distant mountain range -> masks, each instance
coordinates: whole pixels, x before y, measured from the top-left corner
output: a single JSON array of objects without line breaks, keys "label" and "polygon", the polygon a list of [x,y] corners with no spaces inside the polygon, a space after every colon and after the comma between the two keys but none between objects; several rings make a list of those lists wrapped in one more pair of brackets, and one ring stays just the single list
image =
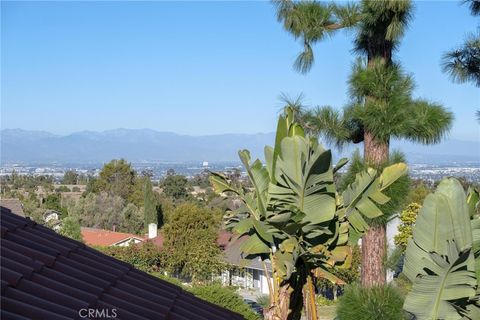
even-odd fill
[{"label": "distant mountain range", "polygon": [[[132,162],[145,161],[185,162],[194,161],[233,161],[238,160],[237,152],[241,149],[249,149],[254,157],[263,157],[263,149],[265,145],[272,145],[274,140],[274,133],[242,134],[229,134],[202,136],[195,136],[181,135],[169,132],[161,132],[148,129],[117,129],[100,132],[86,131],[78,132],[67,135],[56,135],[48,132],[17,129],[6,129],[0,131],[1,155],[2,163],[18,162],[31,164],[56,162],[61,163],[102,163],[115,158],[124,158]],[[405,152],[409,161],[416,163],[428,163],[446,161],[467,161],[480,162],[480,141],[446,140],[440,144],[432,146],[424,146],[401,141],[392,143],[392,148],[397,148]],[[348,155],[356,147],[354,146],[335,154],[336,157]]]}]

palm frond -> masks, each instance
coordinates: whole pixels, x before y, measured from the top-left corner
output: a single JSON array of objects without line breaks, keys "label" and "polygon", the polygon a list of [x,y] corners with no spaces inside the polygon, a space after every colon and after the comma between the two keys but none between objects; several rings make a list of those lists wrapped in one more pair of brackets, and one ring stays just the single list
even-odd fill
[{"label": "palm frond", "polygon": [[294,70],[295,70],[300,73],[305,74],[311,69],[314,63],[314,56],[313,51],[310,45],[306,40],[304,43],[304,49],[297,57],[293,65]]},{"label": "palm frond", "polygon": [[348,28],[353,27],[360,21],[362,16],[361,13],[361,8],[359,4],[355,2],[350,2],[341,6],[334,2],[331,7],[334,14],[338,20],[338,24],[344,28]]},{"label": "palm frond", "polygon": [[442,61],[442,68],[444,72],[448,74],[454,82],[462,83],[469,82],[473,82],[478,87],[480,87],[480,34],[470,35],[462,46],[444,54]]},{"label": "palm frond", "polygon": [[314,61],[314,56],[312,46],[326,37],[332,34],[339,29],[352,26],[359,20],[358,11],[359,13],[358,5],[354,4],[350,4],[343,6],[329,4],[313,1],[296,1],[281,0],[274,1],[277,11],[277,19],[283,23],[284,29],[290,33],[297,39],[302,39],[304,50],[299,54],[294,63],[295,70],[301,73],[306,73],[312,68]]},{"label": "palm frond", "polygon": [[404,74],[398,64],[386,65],[381,59],[375,59],[367,66],[365,62],[360,60],[353,66],[352,74],[349,80],[349,91],[351,98],[355,103],[355,107],[351,108],[352,118],[358,119],[362,124],[380,140],[388,141],[390,135],[401,135],[403,122],[410,118],[405,107],[409,105],[411,101],[411,95],[414,85],[411,76]]},{"label": "palm frond", "polygon": [[321,107],[318,107],[312,110],[307,111],[302,117],[307,127],[317,134],[321,136],[329,143],[334,143],[340,150],[345,144],[354,142],[352,136],[355,132],[362,131],[356,135],[363,138],[363,132],[361,127],[355,129],[348,116],[346,118],[345,115],[329,106],[325,106]]},{"label": "palm frond", "polygon": [[480,15],[480,1],[478,0],[463,0],[462,3],[463,4],[468,4],[472,15],[475,16],[476,16]]},{"label": "palm frond", "polygon": [[283,92],[279,95],[279,100],[282,104],[281,113],[282,111],[283,113],[286,108],[291,108],[295,113],[295,114],[299,116],[303,114],[305,110],[305,106],[303,102],[305,97],[303,93],[298,94],[296,97],[292,97],[287,94]]},{"label": "palm frond", "polygon": [[362,18],[359,24],[357,36],[355,40],[355,51],[366,54],[370,57],[377,57],[381,56],[389,60],[390,49],[394,50],[397,46],[399,41],[403,36],[408,24],[412,17],[413,7],[412,2],[408,0],[378,1],[376,0],[362,0],[361,12]]},{"label": "palm frond", "polygon": [[443,107],[444,106],[435,103],[431,103],[425,100],[420,99],[411,102],[411,104],[408,109],[409,114],[408,121],[404,121],[404,126],[400,135],[412,141],[424,144],[434,144],[440,142],[443,137],[448,133],[453,123],[454,115]]}]

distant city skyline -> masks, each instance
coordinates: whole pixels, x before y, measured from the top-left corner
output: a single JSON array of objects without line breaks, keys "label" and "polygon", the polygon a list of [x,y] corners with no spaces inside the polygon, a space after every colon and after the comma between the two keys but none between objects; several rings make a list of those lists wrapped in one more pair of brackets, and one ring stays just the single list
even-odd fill
[{"label": "distant city skyline", "polygon": [[[355,55],[351,52],[353,35],[343,32],[315,47],[316,63],[310,74],[301,75],[292,70],[292,64],[301,47],[276,21],[274,8],[270,2],[17,2],[2,1],[1,42],[2,40],[1,73],[1,128],[15,128],[46,131],[62,135],[84,130],[103,131],[118,128],[144,128],[197,136],[227,133],[267,133],[275,131],[276,118],[282,107],[278,97],[283,92],[293,97],[303,92],[306,106],[331,105],[339,109],[348,102],[347,81]],[[480,90],[471,84],[454,84],[441,70],[440,61],[443,53],[461,44],[467,34],[477,30],[479,21],[470,15],[467,7],[458,1],[416,2],[415,15],[396,55],[397,59],[408,73],[412,73],[416,83],[415,96],[441,103],[454,112],[456,120],[448,137],[464,140],[479,140],[480,126],[475,117],[475,111],[480,108]]]}]

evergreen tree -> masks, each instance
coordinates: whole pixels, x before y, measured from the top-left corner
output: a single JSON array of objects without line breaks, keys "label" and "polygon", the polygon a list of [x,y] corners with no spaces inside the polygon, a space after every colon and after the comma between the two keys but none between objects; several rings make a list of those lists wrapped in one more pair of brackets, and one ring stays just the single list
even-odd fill
[{"label": "evergreen tree", "polygon": [[136,174],[130,163],[123,159],[118,160],[114,159],[103,166],[98,178],[95,183],[94,192],[104,191],[112,195],[118,196],[125,200],[129,200],[129,198],[133,192],[135,182]]},{"label": "evergreen tree", "polygon": [[[475,86],[480,87],[480,31],[475,34],[471,34],[462,46],[446,53],[443,58],[443,71],[449,74],[453,81],[461,83],[468,82],[472,82]],[[462,3],[469,3],[470,11],[473,16],[480,17],[480,1],[476,0],[467,0]]]},{"label": "evergreen tree", "polygon": [[156,203],[152,188],[152,185],[149,177],[145,180],[144,191],[144,211],[145,227],[148,231],[148,226],[151,222],[152,223],[158,224],[158,220],[157,213]]},{"label": "evergreen tree", "polygon": [[[342,28],[353,28],[356,33],[353,49],[362,57],[354,66],[350,82],[351,103],[340,112],[330,107],[322,107],[306,113],[303,122],[307,123],[307,127],[341,146],[347,143],[364,143],[364,165],[380,168],[389,163],[389,147],[391,138],[402,138],[426,144],[438,143],[450,127],[453,116],[440,105],[412,98],[413,84],[412,78],[406,75],[393,59],[393,54],[412,16],[412,5],[410,0],[391,0],[385,1],[369,0],[343,5],[315,2],[282,0],[277,2],[277,17],[283,24],[285,29],[301,40],[304,47],[293,66],[302,73],[308,72],[314,64],[313,44],[322,40],[327,36]],[[362,284],[366,286],[385,283],[385,270],[383,262],[386,254],[386,228],[383,220],[376,223],[372,221],[371,227],[362,240]]]}]

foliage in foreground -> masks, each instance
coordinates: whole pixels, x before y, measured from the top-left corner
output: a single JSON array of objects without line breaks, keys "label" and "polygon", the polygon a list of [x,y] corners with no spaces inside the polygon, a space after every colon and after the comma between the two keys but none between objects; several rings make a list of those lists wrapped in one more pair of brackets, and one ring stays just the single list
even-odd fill
[{"label": "foliage in foreground", "polygon": [[313,277],[327,279],[338,284],[345,283],[330,272],[334,266],[348,268],[351,263],[352,254],[351,245],[369,228],[364,218],[373,218],[383,215],[378,206],[386,203],[391,199],[383,193],[389,186],[406,173],[406,164],[398,164],[387,167],[379,176],[376,170],[370,168],[358,174],[352,184],[348,185],[342,193],[338,192],[334,179],[335,172],[348,162],[344,158],[333,168],[331,151],[323,148],[315,137],[306,135],[302,127],[295,121],[293,108],[286,108],[286,113],[279,118],[275,146],[265,148],[265,167],[259,159],[251,162],[250,153],[246,150],[238,152],[254,189],[237,188],[227,177],[214,173],[210,179],[217,193],[234,193],[242,202],[240,208],[226,214],[227,226],[240,235],[249,234],[248,238],[241,247],[242,253],[248,258],[271,259],[274,276],[274,281],[271,300],[272,304],[267,313],[269,319],[299,319],[304,295],[307,318],[316,319],[316,311],[313,286]]},{"label": "foliage in foreground", "polygon": [[393,285],[375,286],[368,288],[364,288],[358,285],[352,285],[347,287],[344,293],[340,298],[337,307],[337,316],[338,320],[402,320],[406,318],[402,309],[404,299],[401,293]]},{"label": "foliage in foreground", "polygon": [[[350,266],[349,268],[341,268],[332,270],[332,274],[341,279],[347,284],[352,284],[356,283],[360,281],[361,250],[361,249],[357,244],[352,247],[352,254]],[[333,294],[333,298],[336,299],[336,295],[338,287],[338,285],[332,282],[327,279],[317,279],[316,286],[326,293],[331,290]],[[333,300],[323,297],[326,300],[330,301],[334,304]],[[324,302],[323,305],[328,305],[328,302]]]},{"label": "foliage in foreground", "polygon": [[223,287],[219,284],[210,284],[212,285],[201,286],[197,286],[193,287],[190,291],[196,296],[202,299],[210,302],[242,315],[248,320],[259,320],[259,316],[252,311],[252,310],[233,289],[227,287]]},{"label": "foliage in foreground", "polygon": [[413,284],[412,288],[405,301],[404,309],[413,314],[418,320],[437,319],[480,319],[480,294],[476,270],[480,265],[480,216],[478,212],[479,193],[471,188],[467,197],[459,181],[453,178],[443,179],[435,193],[428,196],[425,200],[418,216],[413,232],[413,238],[408,243],[405,260],[404,273]]},{"label": "foliage in foreground", "polygon": [[[394,182],[384,193],[391,199],[386,204],[379,206],[383,214],[380,216],[373,219],[367,219],[368,225],[384,225],[389,222],[393,215],[397,214],[400,209],[405,205],[405,199],[410,190],[411,182],[409,175],[404,175]],[[356,176],[370,167],[366,164],[358,149],[351,155],[350,164],[346,173],[342,175],[340,183],[340,190],[344,190],[349,185],[355,182]],[[405,155],[399,151],[392,151],[388,160],[376,169],[380,169],[379,170],[391,165],[398,163],[406,163]]]}]

